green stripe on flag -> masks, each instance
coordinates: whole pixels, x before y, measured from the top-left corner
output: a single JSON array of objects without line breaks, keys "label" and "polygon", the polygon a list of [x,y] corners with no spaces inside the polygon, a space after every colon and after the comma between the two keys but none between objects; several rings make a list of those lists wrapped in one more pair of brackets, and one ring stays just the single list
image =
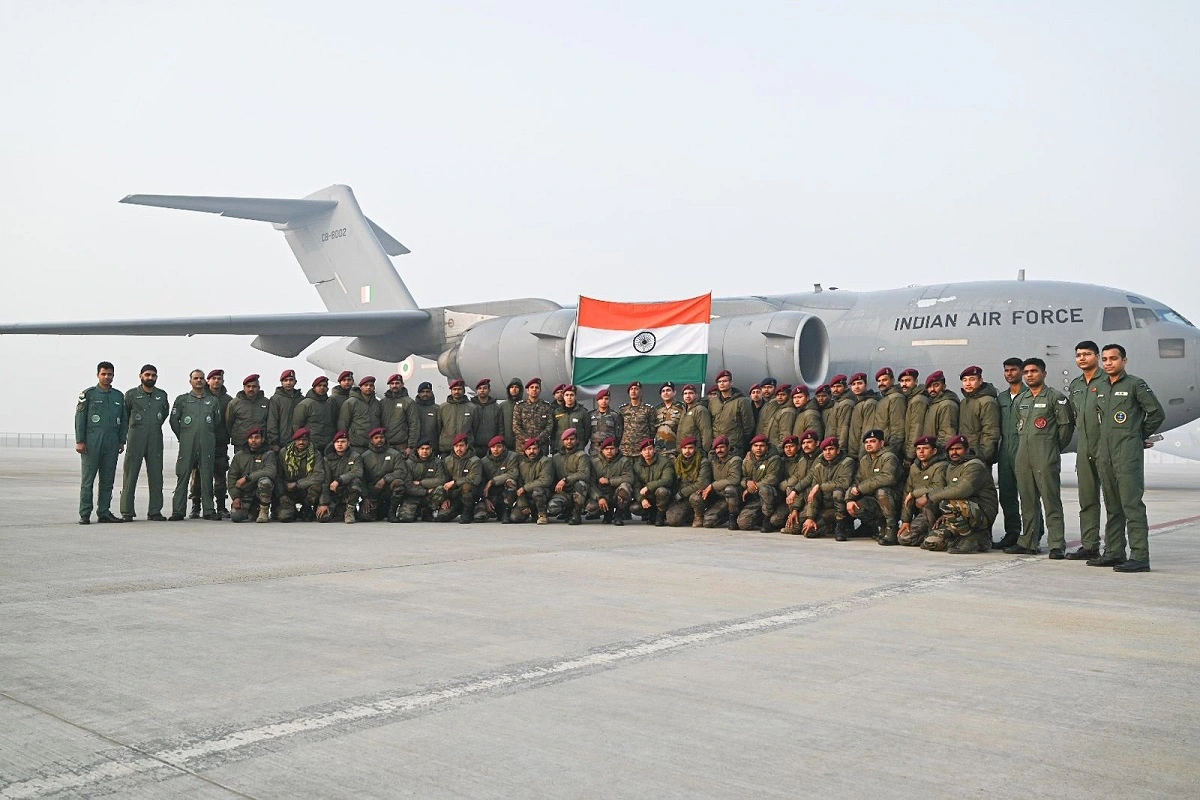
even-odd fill
[{"label": "green stripe on flag", "polygon": [[625,358],[574,358],[573,383],[586,386],[629,382],[639,380],[648,383],[660,383],[666,381],[699,383],[704,381],[707,367],[707,354],[680,354],[665,356],[644,356]]}]

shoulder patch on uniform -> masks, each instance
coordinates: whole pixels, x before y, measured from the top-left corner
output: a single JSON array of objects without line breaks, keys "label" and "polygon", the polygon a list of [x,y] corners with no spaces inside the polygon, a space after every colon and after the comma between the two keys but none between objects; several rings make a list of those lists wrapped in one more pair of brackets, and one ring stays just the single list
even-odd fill
[{"label": "shoulder patch on uniform", "polygon": [[1057,403],[1061,405],[1065,405],[1068,401],[1066,399],[1062,399],[1057,401]]}]

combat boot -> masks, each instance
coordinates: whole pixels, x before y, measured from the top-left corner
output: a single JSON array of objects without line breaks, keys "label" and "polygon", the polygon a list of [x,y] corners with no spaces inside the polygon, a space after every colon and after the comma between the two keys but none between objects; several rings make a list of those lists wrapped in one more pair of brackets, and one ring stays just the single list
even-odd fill
[{"label": "combat boot", "polygon": [[885,529],[882,534],[878,539],[879,544],[883,546],[892,546],[898,544],[897,532],[897,528],[889,525]]},{"label": "combat boot", "polygon": [[993,543],[993,548],[1002,550],[1016,545],[1019,539],[1020,533],[1006,533],[1002,539]]},{"label": "combat boot", "polygon": [[838,520],[835,525],[835,541],[842,542],[848,541],[849,536],[851,532],[851,524],[849,520]]},{"label": "combat boot", "polygon": [[270,521],[270,509],[269,505],[263,503],[259,503],[258,513],[256,521],[258,523],[266,523]]},{"label": "combat boot", "polygon": [[512,524],[511,510],[508,504],[501,502],[498,515],[501,524]]},{"label": "combat boot", "polygon": [[231,519],[231,514],[226,505],[226,499],[223,497],[216,500],[216,508],[215,512],[218,516],[219,519]]},{"label": "combat boot", "polygon": [[620,503],[617,503],[615,512],[613,515],[613,526],[623,526],[626,512],[626,508],[624,504]]},{"label": "combat boot", "polygon": [[473,522],[475,503],[464,501],[463,508],[458,520],[459,524],[469,524]]},{"label": "combat boot", "polygon": [[666,527],[666,513],[663,511],[657,511],[654,516],[654,525],[657,527]]},{"label": "combat boot", "polygon": [[201,516],[201,504],[199,498],[193,499],[192,504],[188,518],[191,519],[199,519]]},{"label": "combat boot", "polygon": [[582,524],[582,520],[578,505],[576,505],[572,508],[568,522],[569,525],[578,525]]},{"label": "combat boot", "polygon": [[537,517],[536,524],[541,525],[549,524],[550,521],[547,513],[539,511]]}]

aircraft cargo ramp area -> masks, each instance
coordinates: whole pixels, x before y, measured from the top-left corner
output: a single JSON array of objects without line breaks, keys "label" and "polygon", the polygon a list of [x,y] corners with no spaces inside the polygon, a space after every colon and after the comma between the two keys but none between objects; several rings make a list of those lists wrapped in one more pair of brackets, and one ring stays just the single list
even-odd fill
[{"label": "aircraft cargo ramp area", "polygon": [[[1194,797],[1200,778],[1200,682],[1200,501],[1200,464],[1148,466],[1152,573],[1124,575],[1074,562],[991,553],[967,556],[768,534],[629,525],[243,524],[204,522],[77,526],[78,458],[66,450],[7,450],[0,471],[4,513],[0,522],[0,798],[110,796],[127,798],[456,797]],[[1068,541],[1079,538],[1075,489],[1065,488]]]}]

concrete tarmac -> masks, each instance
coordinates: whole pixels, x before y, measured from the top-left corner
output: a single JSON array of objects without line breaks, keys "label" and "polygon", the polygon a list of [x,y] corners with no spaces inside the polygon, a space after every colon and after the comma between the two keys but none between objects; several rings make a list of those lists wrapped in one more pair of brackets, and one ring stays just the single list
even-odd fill
[{"label": "concrete tarmac", "polygon": [[[1155,465],[1149,468],[1152,573],[1127,575],[1074,562],[993,553],[968,556],[758,533],[604,525],[313,524],[149,523],[77,526],[78,457],[67,451],[5,449],[0,458],[0,798],[117,796],[134,798],[451,797],[814,797],[1196,797],[1200,790],[1200,580],[1200,465]],[[1078,535],[1075,490],[1065,489],[1069,540]],[[136,508],[145,514],[144,482]]]}]

